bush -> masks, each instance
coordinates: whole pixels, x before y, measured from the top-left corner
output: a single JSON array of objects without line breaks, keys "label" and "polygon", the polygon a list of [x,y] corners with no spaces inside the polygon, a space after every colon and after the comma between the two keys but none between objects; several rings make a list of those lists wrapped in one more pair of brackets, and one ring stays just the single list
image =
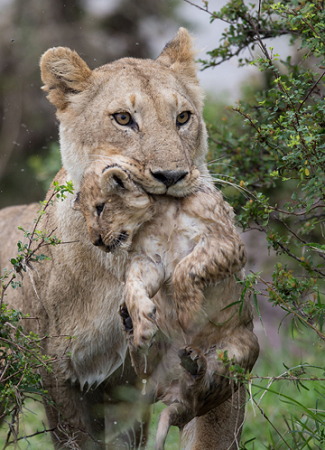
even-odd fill
[{"label": "bush", "polygon": [[[286,317],[291,316],[293,337],[303,331],[309,346],[308,361],[291,368],[286,364],[284,371],[279,368],[278,361],[274,361],[273,367],[282,372],[279,377],[275,372],[266,382],[256,375],[246,379],[252,395],[251,400],[270,424],[270,436],[249,425],[250,433],[259,437],[257,448],[280,449],[324,448],[325,440],[325,420],[324,358],[316,359],[311,349],[312,342],[325,341],[324,322],[325,305],[323,292],[325,273],[324,217],[325,195],[325,104],[324,100],[325,50],[325,13],[323,1],[289,0],[279,3],[269,0],[247,5],[242,0],[231,0],[218,12],[209,11],[209,2],[204,1],[204,8],[210,16],[210,23],[220,19],[228,24],[219,46],[206,54],[208,59],[200,61],[205,69],[217,66],[248,49],[251,57],[240,57],[239,65],[255,65],[263,74],[264,88],[250,98],[224,110],[223,120],[208,125],[211,146],[209,156],[216,185],[227,193],[227,199],[236,209],[238,225],[245,230],[259,230],[264,236],[268,247],[276,252],[276,262],[271,277],[260,273],[250,273],[243,285],[251,292],[259,315],[258,301],[267,301],[284,311]],[[288,34],[295,55],[283,61],[266,39],[279,37]],[[267,412],[260,407],[272,396],[267,402],[269,407],[278,407],[279,399],[285,404],[277,413],[284,416],[270,422]],[[254,449],[254,439],[250,438],[241,448]],[[286,387],[273,386],[275,380],[285,380]],[[304,393],[303,398],[292,386]]]},{"label": "bush", "polygon": [[[48,372],[52,372],[52,364],[57,362],[58,358],[50,358],[42,353],[41,341],[51,336],[39,336],[32,332],[26,334],[21,323],[25,320],[38,320],[34,317],[24,316],[21,312],[9,309],[4,302],[7,289],[21,287],[22,273],[29,273],[32,278],[31,272],[37,263],[49,258],[40,251],[48,245],[55,246],[62,242],[53,234],[55,230],[47,231],[43,229],[39,230],[39,227],[43,228],[42,218],[46,215],[47,209],[52,206],[54,201],[62,200],[66,198],[65,192],[73,192],[72,182],[68,182],[63,186],[54,181],[52,193],[47,200],[40,202],[40,208],[32,232],[19,227],[23,234],[24,240],[17,243],[18,253],[16,257],[11,259],[12,270],[5,269],[3,275],[0,274],[0,414],[0,422],[4,419],[8,426],[3,449],[12,444],[17,445],[18,441],[27,437],[20,435],[20,421],[21,415],[29,400],[43,400],[50,402],[46,392],[42,387],[42,381],[38,369],[42,369]],[[33,436],[45,433],[44,430],[32,434]]]}]

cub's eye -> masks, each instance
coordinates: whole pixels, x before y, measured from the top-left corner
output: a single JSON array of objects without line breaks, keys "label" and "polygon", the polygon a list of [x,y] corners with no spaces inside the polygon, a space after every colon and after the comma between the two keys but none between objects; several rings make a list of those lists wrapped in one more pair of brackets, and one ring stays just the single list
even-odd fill
[{"label": "cub's eye", "polygon": [[178,115],[176,119],[177,126],[178,125],[183,125],[188,122],[189,118],[190,120],[191,113],[188,111],[184,111]]},{"label": "cub's eye", "polygon": [[131,115],[127,112],[120,112],[122,113],[117,113],[113,114],[113,116],[117,123],[124,126],[130,125],[132,123],[132,119]]},{"label": "cub's eye", "polygon": [[96,206],[97,215],[98,215],[99,217],[102,212],[104,208],[105,204],[100,204]]}]

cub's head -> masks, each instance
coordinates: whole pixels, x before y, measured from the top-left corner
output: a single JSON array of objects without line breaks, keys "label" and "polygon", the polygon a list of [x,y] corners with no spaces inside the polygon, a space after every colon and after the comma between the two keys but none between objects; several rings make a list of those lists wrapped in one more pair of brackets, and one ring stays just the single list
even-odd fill
[{"label": "cub's head", "polygon": [[73,203],[73,208],[82,212],[85,218],[91,242],[105,252],[113,252],[120,248],[126,250],[130,248],[134,236],[144,222],[148,221],[153,216],[155,207],[152,198],[137,184],[133,181],[131,169],[137,173],[137,163],[122,158],[117,161],[113,159],[93,162],[86,170],[82,179],[80,189]]},{"label": "cub's head", "polygon": [[49,49],[42,57],[40,62],[42,78],[49,100],[57,109],[57,116],[60,121],[60,140],[63,165],[74,182],[75,188],[79,188],[83,173],[90,163],[99,157],[120,155],[137,160],[144,168],[145,177],[143,187],[149,194],[167,194],[181,197],[196,191],[200,183],[198,179],[201,173],[207,173],[204,161],[206,150],[206,131],[202,116],[203,96],[197,80],[192,39],[186,30],[181,28],[175,38],[169,42],[156,60],[145,60],[130,58],[121,59],[93,70],[72,50],[61,47]]}]

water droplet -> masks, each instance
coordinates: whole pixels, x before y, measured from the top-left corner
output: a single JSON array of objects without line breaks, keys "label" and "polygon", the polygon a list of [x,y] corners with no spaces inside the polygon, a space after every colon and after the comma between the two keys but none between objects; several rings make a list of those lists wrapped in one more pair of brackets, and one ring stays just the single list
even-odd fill
[{"label": "water droplet", "polygon": [[147,380],[143,379],[142,381],[143,385],[142,391],[142,395],[146,395],[146,386]]},{"label": "water droplet", "polygon": [[114,421],[114,425],[118,424],[116,423],[118,422]]}]

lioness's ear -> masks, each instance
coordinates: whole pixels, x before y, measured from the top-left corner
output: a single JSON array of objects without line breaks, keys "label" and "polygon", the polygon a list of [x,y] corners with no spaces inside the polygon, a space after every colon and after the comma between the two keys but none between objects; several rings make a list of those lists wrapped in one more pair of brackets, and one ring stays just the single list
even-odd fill
[{"label": "lioness's ear", "polygon": [[43,54],[40,61],[41,75],[44,85],[42,89],[48,93],[47,99],[59,110],[64,110],[68,103],[67,95],[79,93],[87,87],[91,71],[87,65],[79,56],[76,52],[64,47],[51,48]]},{"label": "lioness's ear", "polygon": [[162,52],[157,59],[158,62],[185,76],[193,78],[198,82],[197,77],[197,68],[194,60],[196,53],[193,47],[193,39],[185,28],[180,28],[174,39],[167,43]]},{"label": "lioness's ear", "polygon": [[132,181],[130,180],[129,176],[125,171],[118,167],[109,167],[104,170],[101,179],[101,188],[103,193],[107,195],[111,194],[120,190],[127,190],[129,191],[133,189]]}]

